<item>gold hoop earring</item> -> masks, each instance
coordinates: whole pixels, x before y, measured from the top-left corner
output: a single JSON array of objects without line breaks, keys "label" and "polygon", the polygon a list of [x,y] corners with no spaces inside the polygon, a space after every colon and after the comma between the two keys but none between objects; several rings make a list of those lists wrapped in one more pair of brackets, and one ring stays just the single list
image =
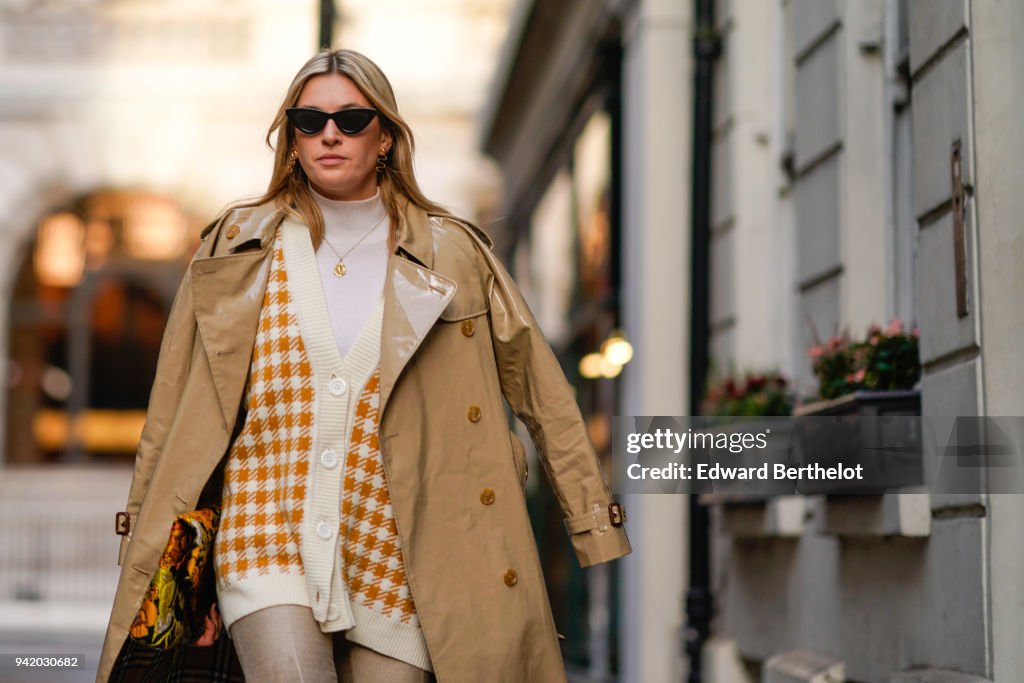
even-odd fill
[{"label": "gold hoop earring", "polygon": [[287,164],[287,168],[286,173],[291,174],[293,171],[296,163],[298,159],[298,151],[294,147],[288,158]]},{"label": "gold hoop earring", "polygon": [[377,158],[376,170],[379,175],[385,172],[387,164],[386,148],[382,148]]}]

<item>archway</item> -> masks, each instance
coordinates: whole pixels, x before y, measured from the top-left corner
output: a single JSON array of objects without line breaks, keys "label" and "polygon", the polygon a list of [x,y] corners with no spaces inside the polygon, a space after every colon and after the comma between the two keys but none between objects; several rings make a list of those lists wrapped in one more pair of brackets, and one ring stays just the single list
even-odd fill
[{"label": "archway", "polygon": [[189,256],[195,249],[200,225],[172,200],[149,192],[105,190],[87,194],[43,216],[21,257],[10,298],[5,446],[7,464],[25,464],[87,462],[131,462],[137,445],[166,317]]}]

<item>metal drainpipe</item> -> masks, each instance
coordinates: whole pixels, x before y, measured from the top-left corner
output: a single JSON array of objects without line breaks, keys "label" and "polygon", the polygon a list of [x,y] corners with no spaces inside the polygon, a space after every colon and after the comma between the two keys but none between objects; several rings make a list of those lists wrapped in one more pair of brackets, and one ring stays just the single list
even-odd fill
[{"label": "metal drainpipe", "polygon": [[320,0],[319,17],[319,42],[318,49],[329,48],[333,47],[334,29],[334,25],[337,13],[334,0]]},{"label": "metal drainpipe", "polygon": [[[695,56],[691,222],[692,231],[691,298],[690,412],[696,416],[699,412],[708,366],[709,306],[710,217],[712,106],[712,83],[713,65],[720,53],[720,40],[714,24],[714,0],[695,0],[695,31],[693,47]],[[702,683],[702,647],[709,636],[712,611],[712,596],[710,586],[710,568],[709,517],[707,508],[697,504],[697,495],[692,493],[689,497],[689,586],[686,598],[687,623],[685,633],[685,651],[690,662],[688,683]]]}]

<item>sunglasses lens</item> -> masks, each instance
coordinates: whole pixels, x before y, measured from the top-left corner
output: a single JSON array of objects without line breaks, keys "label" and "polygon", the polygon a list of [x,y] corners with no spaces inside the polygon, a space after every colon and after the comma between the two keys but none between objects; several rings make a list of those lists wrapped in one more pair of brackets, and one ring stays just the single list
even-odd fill
[{"label": "sunglasses lens", "polygon": [[372,120],[376,113],[373,109],[353,109],[340,111],[335,114],[335,120],[342,132],[348,134],[354,134],[359,132],[366,128]]},{"label": "sunglasses lens", "polygon": [[341,132],[348,134],[355,134],[365,129],[377,113],[374,109],[346,109],[331,114],[316,109],[290,108],[285,111],[292,125],[303,133],[310,135],[316,134],[323,130],[328,120],[333,119]]},{"label": "sunglasses lens", "polygon": [[322,130],[326,124],[328,117],[328,113],[307,109],[291,109],[287,112],[292,125],[305,134],[315,134]]}]

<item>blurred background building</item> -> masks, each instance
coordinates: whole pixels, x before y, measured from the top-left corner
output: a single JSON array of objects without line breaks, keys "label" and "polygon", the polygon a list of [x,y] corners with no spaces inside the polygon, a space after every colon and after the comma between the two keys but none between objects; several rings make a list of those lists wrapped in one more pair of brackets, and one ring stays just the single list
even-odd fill
[{"label": "blurred background building", "polygon": [[[1022,235],[1015,223],[1021,137],[1016,125],[1024,51],[1009,37],[1024,25],[1024,4],[954,0],[653,0],[550,3],[523,0],[513,10],[510,33],[484,116],[482,147],[502,166],[506,252],[575,380],[594,442],[607,458],[611,416],[696,414],[709,373],[782,372],[807,413],[818,388],[807,350],[843,330],[856,336],[894,319],[919,330],[921,381],[901,395],[903,413],[926,415],[941,427],[929,443],[948,443],[953,416],[1022,414],[1024,364],[1015,352],[1015,330],[1023,321]],[[1023,505],[1018,495],[940,495],[918,485],[875,496],[842,496],[839,489],[801,498],[738,503],[638,495],[626,503],[635,553],[610,567],[578,572],[564,548],[549,545],[546,565],[563,626],[583,628],[587,640],[566,656],[587,672],[580,680],[679,681],[1012,681],[1021,677],[1021,540],[1013,534]],[[625,368],[589,368],[589,353],[607,358],[610,338],[629,339],[634,356]],[[557,527],[557,509],[536,499],[539,528]],[[571,615],[577,601],[560,589],[588,595],[588,615]]]},{"label": "blurred background building", "polygon": [[[418,140],[417,170],[427,195],[483,223],[521,286],[575,387],[594,443],[610,470],[611,416],[695,414],[710,374],[775,369],[807,400],[817,391],[807,351],[817,338],[899,319],[920,330],[921,381],[908,394],[912,411],[931,417],[1024,414],[1019,330],[1024,329],[1020,173],[1022,96],[1024,5],[1014,0],[453,0],[409,1],[155,0],[4,1],[0,8],[0,301],[10,311],[0,324],[6,386],[0,409],[0,652],[94,652],[100,645],[117,575],[113,513],[123,508],[164,320],[201,226],[228,202],[263,191],[272,161],[262,137],[295,70],[324,42],[365,51],[388,73]],[[1024,669],[1024,542],[1016,531],[1024,512],[1021,495],[938,495],[919,485],[880,496],[822,495],[737,504],[675,495],[635,496],[625,501],[634,554],[612,564],[579,570],[533,451],[527,498],[571,681],[660,683],[1016,681]]]}]

